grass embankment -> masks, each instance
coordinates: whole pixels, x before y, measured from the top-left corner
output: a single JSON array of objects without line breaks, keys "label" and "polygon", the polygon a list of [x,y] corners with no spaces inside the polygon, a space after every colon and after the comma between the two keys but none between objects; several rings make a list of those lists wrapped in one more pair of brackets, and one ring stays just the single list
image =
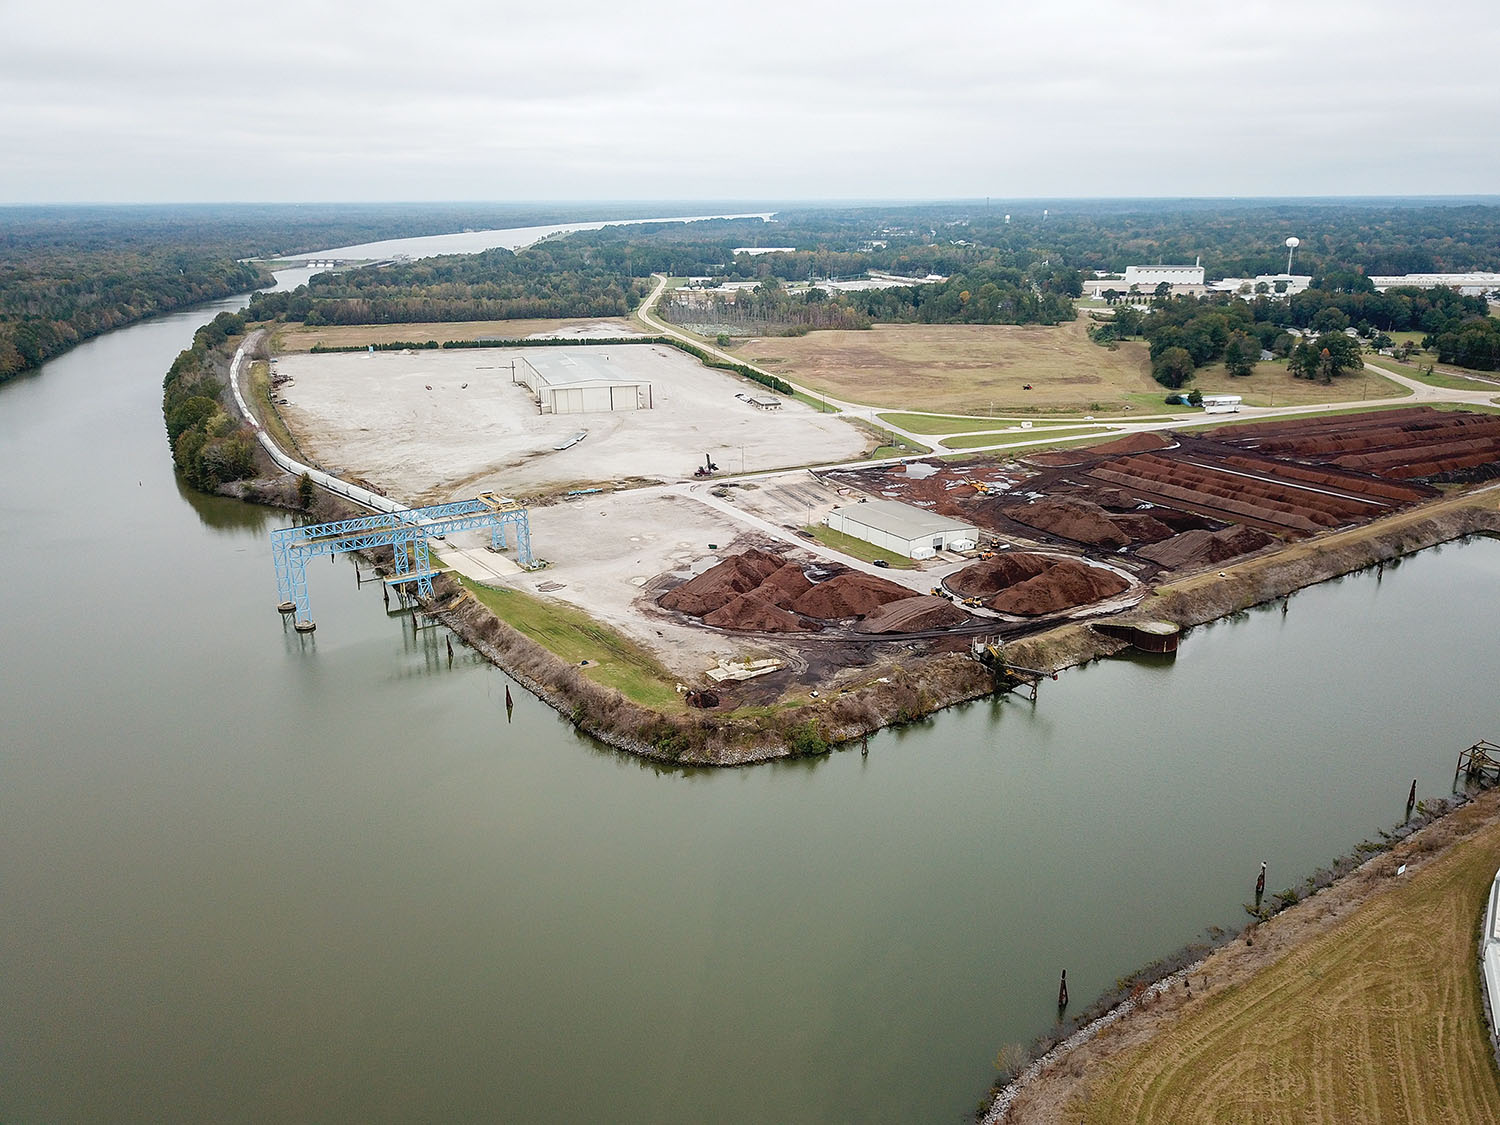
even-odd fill
[{"label": "grass embankment", "polygon": [[560,602],[539,600],[521,592],[488,587],[461,576],[462,585],[495,616],[568,663],[580,667],[584,675],[598,683],[617,690],[629,700],[660,711],[680,712],[685,708],[671,674],[646,651],[584,613]]},{"label": "grass embankment", "polygon": [[260,423],[271,436],[279,448],[295,458],[306,460],[272,400],[269,363],[263,360],[255,360],[250,364],[247,382],[247,402],[256,412]]},{"label": "grass embankment", "polygon": [[911,558],[885,550],[865,541],[830,528],[825,525],[809,525],[804,528],[817,542],[839,552],[867,562],[885,561],[891,568],[904,569],[913,569],[915,565]]},{"label": "grass embankment", "polygon": [[1210,989],[1185,1002],[1175,993],[1159,1003],[1175,1010],[1159,1033],[1105,1061],[1093,1059],[1087,1089],[1068,1104],[1061,1119],[1079,1123],[1171,1121],[1178,1123],[1348,1121],[1436,1123],[1500,1121],[1500,1083],[1483,1021],[1476,960],[1478,924],[1500,856],[1499,794],[1489,794],[1375,859],[1349,879],[1261,926],[1252,949],[1239,942],[1215,954],[1190,976]]}]

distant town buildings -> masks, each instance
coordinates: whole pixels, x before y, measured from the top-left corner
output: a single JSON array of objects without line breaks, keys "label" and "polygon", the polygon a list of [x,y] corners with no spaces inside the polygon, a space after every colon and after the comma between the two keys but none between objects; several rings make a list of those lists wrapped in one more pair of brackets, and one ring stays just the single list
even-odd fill
[{"label": "distant town buildings", "polygon": [[1488,272],[1469,272],[1465,273],[1428,273],[1397,275],[1373,275],[1369,278],[1377,290],[1383,291],[1390,288],[1401,287],[1432,288],[1439,287],[1453,288],[1465,295],[1475,296],[1500,291],[1500,273]]}]

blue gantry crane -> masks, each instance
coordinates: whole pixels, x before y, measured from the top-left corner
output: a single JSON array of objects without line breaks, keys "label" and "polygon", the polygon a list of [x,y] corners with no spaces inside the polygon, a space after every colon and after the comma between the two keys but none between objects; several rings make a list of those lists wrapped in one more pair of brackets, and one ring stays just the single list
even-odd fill
[{"label": "blue gantry crane", "polygon": [[531,549],[528,510],[514,500],[486,492],[474,499],[324,523],[274,530],[271,535],[281,612],[294,615],[294,627],[300,632],[311,632],[315,627],[309,608],[306,565],[310,558],[390,545],[394,552],[394,574],[385,580],[388,586],[415,584],[418,595],[431,595],[433,576],[428,539],[460,531],[489,528],[494,550],[507,546],[507,527],[514,531],[517,561],[528,568],[535,564]]}]

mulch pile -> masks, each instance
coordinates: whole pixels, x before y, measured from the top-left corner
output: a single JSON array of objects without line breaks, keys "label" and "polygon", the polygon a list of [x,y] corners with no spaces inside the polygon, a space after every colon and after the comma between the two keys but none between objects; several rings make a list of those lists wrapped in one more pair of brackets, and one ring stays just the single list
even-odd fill
[{"label": "mulch pile", "polygon": [[995,611],[1021,616],[1034,616],[1082,606],[1122,592],[1128,588],[1128,582],[1118,574],[1077,561],[1023,553],[1008,553],[971,565],[948,580],[948,585],[962,596],[983,598],[987,606]]},{"label": "mulch pile", "polygon": [[1164,449],[1173,444],[1171,440],[1153,432],[1141,432],[1127,435],[1113,441],[1080,449],[1060,450],[1032,455],[1025,458],[1029,463],[1049,467],[1066,467],[1087,463],[1098,458]]},{"label": "mulch pile", "polygon": [[[1032,503],[1007,507],[1003,513],[1016,522],[1088,545],[1114,550],[1129,545],[1133,537],[1119,526],[1111,514],[1098,504],[1085,500],[1067,497],[1040,500]],[[1162,538],[1171,534],[1164,528]]]},{"label": "mulch pile", "polygon": [[726,559],[663,595],[658,602],[665,608],[701,618],[706,624],[718,628],[770,633],[802,633],[822,631],[825,622],[854,618],[866,620],[859,630],[869,633],[916,632],[948,627],[966,620],[970,616],[944,598],[914,595],[910,589],[887,580],[857,572],[841,571],[817,584],[808,579],[801,565],[770,551],[752,549]]},{"label": "mulch pile", "polygon": [[792,607],[796,611],[813,617],[830,620],[864,616],[887,603],[914,597],[910,589],[882,579],[856,572],[848,572],[817,584],[796,600]]},{"label": "mulch pile", "polygon": [[745,593],[757,588],[784,565],[784,560],[778,555],[758,549],[753,549],[727,558],[664,595],[659,604],[692,616],[704,617]]},{"label": "mulch pile", "polygon": [[965,622],[970,616],[946,598],[934,594],[904,598],[878,607],[856,625],[856,631],[867,634],[908,633],[946,628]]},{"label": "mulch pile", "polygon": [[1169,570],[1201,567],[1225,561],[1260,549],[1276,541],[1274,537],[1256,528],[1245,526],[1232,526],[1218,531],[1190,530],[1165,541],[1141,549],[1138,553],[1143,557]]}]

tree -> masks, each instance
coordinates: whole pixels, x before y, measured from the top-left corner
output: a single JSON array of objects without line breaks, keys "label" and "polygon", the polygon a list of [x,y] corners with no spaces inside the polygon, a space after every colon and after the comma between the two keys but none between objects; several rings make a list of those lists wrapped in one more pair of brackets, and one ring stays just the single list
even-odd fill
[{"label": "tree", "polygon": [[1224,350],[1223,357],[1226,368],[1231,376],[1247,376],[1251,374],[1259,357],[1260,346],[1258,341],[1242,331],[1237,331],[1231,334]]},{"label": "tree", "polygon": [[304,512],[310,510],[314,499],[314,484],[309,474],[305,472],[299,477],[297,493],[299,505]]},{"label": "tree", "polygon": [[1180,388],[1192,378],[1195,367],[1192,356],[1185,348],[1174,346],[1165,349],[1153,364],[1153,375],[1157,382],[1169,388]]},{"label": "tree", "polygon": [[1347,372],[1359,370],[1363,367],[1362,351],[1358,342],[1338,331],[1320,336],[1311,346],[1318,354],[1316,371],[1323,376],[1325,383],[1331,383],[1334,377]]}]

